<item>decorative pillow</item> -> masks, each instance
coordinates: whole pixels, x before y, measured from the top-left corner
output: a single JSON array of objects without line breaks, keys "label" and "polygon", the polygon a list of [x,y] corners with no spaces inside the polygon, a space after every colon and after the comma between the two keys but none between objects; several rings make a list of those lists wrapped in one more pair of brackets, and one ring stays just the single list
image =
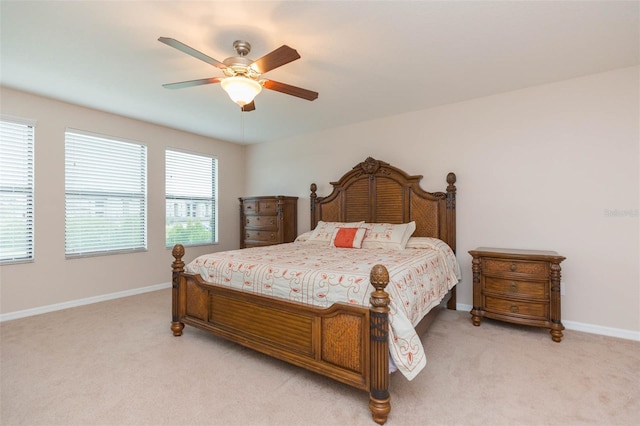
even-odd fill
[{"label": "decorative pillow", "polygon": [[365,221],[348,223],[340,222],[330,222],[318,221],[318,223],[312,234],[308,239],[308,241],[323,241],[327,243],[330,243],[335,229],[338,227],[349,228],[358,228]]},{"label": "decorative pillow", "polygon": [[331,239],[331,246],[335,247],[344,248],[361,248],[364,237],[367,231],[367,228],[359,228],[339,227],[335,229]]},{"label": "decorative pillow", "polygon": [[402,250],[404,249],[409,239],[417,227],[414,221],[404,224],[370,223],[362,225],[368,229],[362,244],[362,248],[368,249],[375,248]]}]

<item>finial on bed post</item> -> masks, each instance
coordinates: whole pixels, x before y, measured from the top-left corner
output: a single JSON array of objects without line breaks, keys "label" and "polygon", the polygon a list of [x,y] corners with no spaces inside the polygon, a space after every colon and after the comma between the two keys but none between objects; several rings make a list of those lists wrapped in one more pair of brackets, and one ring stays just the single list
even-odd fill
[{"label": "finial on bed post", "polygon": [[315,227],[317,223],[315,222],[316,212],[316,202],[317,196],[316,192],[317,190],[317,186],[314,182],[310,186],[310,192],[311,190],[310,199],[310,216],[311,214],[310,223],[311,230],[313,230]]},{"label": "finial on bed post", "polygon": [[175,337],[176,336],[180,336],[185,325],[179,321],[179,290],[180,274],[184,272],[184,268],[185,264],[182,258],[184,256],[185,252],[184,246],[180,244],[176,244],[172,250],[172,254],[175,259],[172,264],[172,318],[171,329]]},{"label": "finial on bed post", "polygon": [[375,422],[379,424],[384,424],[391,409],[389,390],[389,327],[388,318],[390,298],[385,289],[389,281],[389,275],[387,269],[382,265],[377,264],[373,267],[370,274],[370,281],[376,290],[372,292],[370,299],[371,306],[370,311],[371,334],[370,338],[371,352],[371,372],[370,399],[369,406]]},{"label": "finial on bed post", "polygon": [[[455,174],[456,173],[450,172],[447,176],[447,184],[448,182],[447,191],[447,195],[448,201],[450,197],[451,198],[453,199],[453,206],[451,207],[455,208],[455,196],[457,189],[455,185],[457,178]],[[449,205],[446,207],[451,208]]]}]

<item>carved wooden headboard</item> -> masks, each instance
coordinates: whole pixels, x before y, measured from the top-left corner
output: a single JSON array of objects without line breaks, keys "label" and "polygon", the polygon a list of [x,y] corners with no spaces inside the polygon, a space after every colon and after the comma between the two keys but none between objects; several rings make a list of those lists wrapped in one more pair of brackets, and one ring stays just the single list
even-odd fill
[{"label": "carved wooden headboard", "polygon": [[426,192],[418,185],[423,176],[417,175],[413,176],[385,162],[369,158],[358,164],[345,174],[336,182],[331,182],[333,189],[332,193],[324,198],[316,195],[317,187],[315,183],[311,185],[311,229],[314,229],[319,221],[330,221],[349,222],[360,221],[382,223],[401,223],[416,222],[416,230],[412,236],[436,237],[444,241],[455,251],[456,247],[456,174],[448,173],[446,180],[448,184],[445,192]]}]

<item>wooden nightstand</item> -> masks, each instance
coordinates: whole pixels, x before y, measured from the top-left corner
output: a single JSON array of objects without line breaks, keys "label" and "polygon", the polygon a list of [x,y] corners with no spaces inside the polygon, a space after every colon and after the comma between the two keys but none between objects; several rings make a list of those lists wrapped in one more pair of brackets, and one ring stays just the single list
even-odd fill
[{"label": "wooden nightstand", "polygon": [[473,278],[473,308],[471,312],[473,324],[479,327],[482,317],[528,325],[549,328],[553,341],[560,342],[563,336],[564,327],[561,322],[561,307],[560,288],[561,270],[560,263],[566,258],[552,251],[544,251],[486,248],[482,247],[469,252],[473,258],[472,262]]}]

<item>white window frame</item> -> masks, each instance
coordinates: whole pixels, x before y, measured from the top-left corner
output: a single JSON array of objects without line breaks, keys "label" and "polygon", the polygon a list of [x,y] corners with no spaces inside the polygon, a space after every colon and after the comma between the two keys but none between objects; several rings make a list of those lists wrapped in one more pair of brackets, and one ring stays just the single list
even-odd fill
[{"label": "white window frame", "polygon": [[35,217],[34,213],[35,207],[35,120],[10,116],[2,114],[0,118],[0,265],[28,262],[34,261],[35,257]]},{"label": "white window frame", "polygon": [[[217,203],[218,161],[217,157],[206,154],[190,152],[173,148],[166,148],[165,153],[165,245],[168,249],[178,243],[187,246],[196,246],[218,244],[218,207]],[[198,239],[196,235],[203,235],[208,238]]]},{"label": "white window frame", "polygon": [[139,142],[73,129],[66,129],[65,138],[65,258],[72,258],[143,251],[147,251],[147,146]]}]

